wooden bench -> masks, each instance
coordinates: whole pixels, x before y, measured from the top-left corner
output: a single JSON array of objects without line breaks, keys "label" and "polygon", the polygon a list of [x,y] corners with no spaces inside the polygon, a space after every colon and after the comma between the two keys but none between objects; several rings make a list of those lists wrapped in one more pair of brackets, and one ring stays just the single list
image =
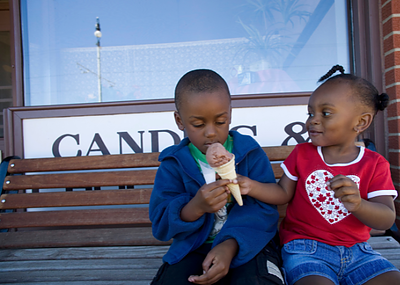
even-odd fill
[{"label": "wooden bench", "polygon": [[[161,264],[161,259],[167,250],[169,243],[155,240],[151,232],[151,224],[148,217],[148,206],[155,174],[159,164],[157,160],[159,153],[132,154],[80,157],[28,159],[12,159],[3,163],[2,167],[8,166],[0,199],[0,282],[11,283],[22,283],[27,282],[53,284],[65,283],[116,284],[148,284]],[[400,245],[390,236],[371,237],[371,244],[400,269]],[[279,165],[292,150],[293,146],[264,147],[273,165],[275,175],[278,180],[283,173]],[[284,218],[286,207],[279,207],[280,217]]]}]

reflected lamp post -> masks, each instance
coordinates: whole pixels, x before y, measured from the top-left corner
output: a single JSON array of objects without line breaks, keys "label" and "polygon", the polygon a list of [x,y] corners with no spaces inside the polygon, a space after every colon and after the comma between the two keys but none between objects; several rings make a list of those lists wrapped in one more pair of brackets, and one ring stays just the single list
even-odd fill
[{"label": "reflected lamp post", "polygon": [[98,73],[97,71],[98,79],[98,90],[99,102],[102,102],[101,78],[101,74],[100,47],[100,41],[102,34],[100,28],[99,18],[97,16],[96,20],[96,24],[95,26],[96,30],[94,33],[94,34],[97,39],[97,44],[96,42],[97,48],[97,63]]}]

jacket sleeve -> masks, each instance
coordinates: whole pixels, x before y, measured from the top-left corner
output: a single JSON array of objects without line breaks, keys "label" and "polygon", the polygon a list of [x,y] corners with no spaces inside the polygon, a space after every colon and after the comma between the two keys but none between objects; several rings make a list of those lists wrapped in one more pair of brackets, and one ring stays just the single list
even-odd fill
[{"label": "jacket sleeve", "polygon": [[[190,180],[183,173],[177,162],[173,159],[167,159],[162,162],[157,172],[153,190],[151,196],[149,208],[149,214],[152,225],[153,234],[155,238],[166,242],[172,238],[182,240],[187,238],[192,235],[196,235],[204,229],[204,224],[206,220],[206,215],[204,215],[194,222],[185,222],[180,217],[181,209],[193,198],[193,194],[188,191],[185,186]],[[198,189],[198,186],[193,185],[194,189]],[[196,183],[194,180],[188,183]]]},{"label": "jacket sleeve", "polygon": [[[214,246],[230,238],[234,238],[238,242],[239,248],[238,254],[233,259],[231,265],[232,268],[239,266],[246,263],[258,254],[275,235],[277,232],[277,225],[279,217],[276,206],[261,202],[249,196],[243,196],[244,206],[234,205],[229,214],[227,221],[214,241]],[[252,179],[261,182],[276,183],[273,171],[269,160],[264,151],[260,148],[249,153],[248,158],[243,165],[238,164],[238,173],[247,176]]]}]

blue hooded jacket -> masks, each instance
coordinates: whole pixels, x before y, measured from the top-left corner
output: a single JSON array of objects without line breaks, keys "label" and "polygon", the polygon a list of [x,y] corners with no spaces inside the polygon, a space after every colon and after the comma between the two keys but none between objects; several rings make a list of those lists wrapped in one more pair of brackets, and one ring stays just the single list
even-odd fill
[{"label": "blue hooded jacket", "polygon": [[[161,153],[159,157],[161,164],[157,172],[149,207],[149,214],[152,225],[153,235],[158,239],[164,241],[173,240],[169,250],[163,257],[163,261],[172,264],[179,262],[190,252],[201,246],[207,238],[213,226],[214,213],[207,213],[194,222],[186,222],[180,219],[181,209],[194,197],[201,186],[205,184],[205,180],[188,148],[189,138],[184,138],[179,145],[170,146]],[[240,247],[238,253],[231,262],[232,268],[245,264],[259,253],[277,232],[277,225],[279,216],[276,206],[261,202],[249,196],[243,196],[243,207],[235,203],[230,211],[226,222],[214,240],[213,246],[233,237]],[[275,182],[274,174],[269,160],[264,151],[252,137],[231,130],[230,134],[233,138],[233,152],[235,156],[237,173],[260,182]]]}]

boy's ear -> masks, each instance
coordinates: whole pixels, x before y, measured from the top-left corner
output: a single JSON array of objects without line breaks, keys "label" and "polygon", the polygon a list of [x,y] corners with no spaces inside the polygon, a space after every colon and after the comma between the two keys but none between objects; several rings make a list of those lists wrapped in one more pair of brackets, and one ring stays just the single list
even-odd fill
[{"label": "boy's ear", "polygon": [[179,129],[182,131],[184,130],[184,126],[181,118],[178,112],[176,111],[175,110],[174,115],[175,121]]},{"label": "boy's ear", "polygon": [[360,115],[358,123],[354,128],[355,131],[359,133],[361,133],[367,129],[370,126],[372,122],[374,117],[372,113],[362,113],[364,114]]}]

